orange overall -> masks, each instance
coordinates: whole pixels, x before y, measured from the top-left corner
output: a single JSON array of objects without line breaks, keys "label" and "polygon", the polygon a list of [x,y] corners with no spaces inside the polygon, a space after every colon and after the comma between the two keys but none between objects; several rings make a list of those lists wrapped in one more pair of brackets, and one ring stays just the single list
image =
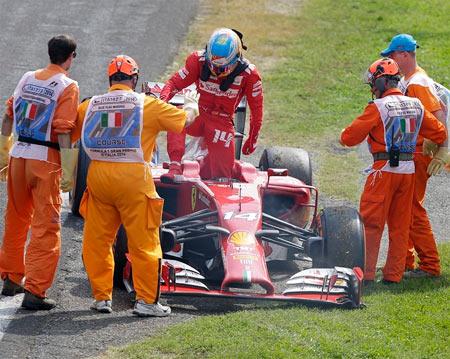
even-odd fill
[{"label": "orange overall", "polygon": [[[142,299],[148,304],[158,302],[160,262],[162,255],[159,239],[159,226],[161,221],[163,201],[157,194],[148,165],[143,163],[92,160],[88,171],[87,188],[80,206],[80,212],[85,219],[83,249],[83,259],[95,300],[112,300],[114,263],[113,246],[118,228],[122,222],[126,230],[128,241],[128,249],[133,269],[132,274],[137,300]],[[152,97],[146,95],[143,105],[141,144],[145,162],[150,161],[157,136],[160,131],[169,131],[182,132],[186,118],[186,112]],[[89,100],[79,105],[78,120],[80,127],[88,112]],[[126,86],[117,84],[108,89],[110,94],[115,91],[133,91]]]},{"label": "orange overall", "polygon": [[[409,231],[414,182],[414,165],[412,160],[402,160],[398,167],[391,167],[387,160],[376,160],[368,177],[361,197],[360,212],[365,225],[366,247],[366,269],[364,276],[366,280],[374,280],[381,238],[386,222],[389,230],[389,246],[386,264],[383,269],[383,278],[388,281],[399,282],[403,276]],[[385,92],[383,98],[370,103],[366,108],[363,114],[356,118],[341,134],[341,144],[348,146],[354,146],[362,142],[369,135],[368,142],[371,153],[387,152],[386,138],[390,136],[385,123],[390,123],[391,119],[381,112],[381,108],[387,108],[384,102],[401,102],[398,108],[402,109],[405,104],[416,109],[415,122],[421,124],[419,132],[422,136],[432,139],[435,143],[443,143],[446,138],[446,132],[444,127],[431,113],[424,111],[419,101],[402,96],[399,89],[390,89]],[[376,102],[380,104],[377,108]]]},{"label": "orange overall", "polygon": [[[423,137],[419,136],[417,143],[417,149],[414,158],[416,171],[412,213],[412,219],[408,244],[408,249],[406,261],[406,269],[414,269],[415,265],[414,249],[416,251],[419,259],[419,268],[433,275],[440,275],[440,264],[439,255],[429,219],[424,205],[427,182],[430,177],[427,172],[427,168],[432,158],[422,154]],[[434,112],[440,110],[441,106],[439,100],[431,88],[433,82],[420,67],[417,67],[416,72],[408,78],[404,79],[406,86],[405,95],[419,99],[427,111]]]},{"label": "orange overall", "polygon": [[[12,151],[8,173],[8,199],[5,218],[5,228],[2,247],[0,251],[0,270],[2,279],[8,278],[16,283],[21,283],[25,276],[25,289],[39,297],[45,297],[46,292],[52,285],[60,253],[60,214],[61,200],[59,187],[61,174],[60,155],[58,151],[48,147],[47,160],[40,160],[16,157]],[[52,142],[57,142],[57,134],[70,133],[75,124],[79,97],[79,91],[76,83],[72,83],[64,89],[58,99],[52,122],[51,134]],[[46,80],[58,74],[66,72],[59,66],[50,63],[47,68],[34,72],[37,80]],[[14,97],[8,98],[6,114],[10,117],[14,116],[13,105]],[[28,231],[31,225],[31,235],[29,243],[25,250]],[[22,144],[16,143],[18,145],[27,146]]]}]

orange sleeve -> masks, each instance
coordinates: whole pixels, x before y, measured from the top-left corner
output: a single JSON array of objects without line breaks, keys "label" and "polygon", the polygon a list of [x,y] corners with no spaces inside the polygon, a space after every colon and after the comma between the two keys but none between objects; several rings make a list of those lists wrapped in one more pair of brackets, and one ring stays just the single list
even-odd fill
[{"label": "orange sleeve", "polygon": [[66,88],[64,90],[58,99],[56,108],[52,123],[52,128],[55,133],[59,134],[70,133],[75,126],[76,121],[77,117],[77,109],[79,101],[79,91],[78,87],[74,82]]},{"label": "orange sleeve", "polygon": [[359,116],[347,127],[344,130],[341,134],[340,142],[347,146],[354,146],[364,141],[368,135],[370,131],[376,127],[380,123],[380,118],[378,110],[374,103],[369,103],[362,114]]},{"label": "orange sleeve", "polygon": [[5,103],[6,107],[6,109],[5,114],[11,118],[13,118],[13,103],[14,99],[13,96],[10,96]]},{"label": "orange sleeve", "polygon": [[185,111],[163,101],[158,99],[153,99],[151,106],[145,107],[144,111],[152,111],[156,118],[157,122],[153,122],[156,126],[156,131],[171,131],[179,133],[183,130],[187,116]]},{"label": "orange sleeve", "polygon": [[87,109],[89,105],[90,100],[84,100],[78,107],[76,120],[75,125],[71,132],[71,142],[73,143],[77,141],[81,138],[81,133],[83,124]]},{"label": "orange sleeve", "polygon": [[429,111],[425,110],[422,124],[419,133],[422,136],[438,144],[442,144],[446,140],[447,136],[447,132],[445,126]]},{"label": "orange sleeve", "polygon": [[441,106],[438,98],[430,91],[429,87],[423,86],[416,84],[410,84],[407,89],[407,95],[410,97],[414,97],[420,100],[427,111],[434,112],[440,110]]}]

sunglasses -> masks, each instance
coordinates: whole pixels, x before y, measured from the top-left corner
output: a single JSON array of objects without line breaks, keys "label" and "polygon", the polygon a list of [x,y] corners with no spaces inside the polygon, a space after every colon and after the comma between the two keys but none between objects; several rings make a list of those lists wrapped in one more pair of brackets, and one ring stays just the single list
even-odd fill
[{"label": "sunglasses", "polygon": [[72,57],[75,58],[76,58],[77,54],[75,50],[72,54]]}]

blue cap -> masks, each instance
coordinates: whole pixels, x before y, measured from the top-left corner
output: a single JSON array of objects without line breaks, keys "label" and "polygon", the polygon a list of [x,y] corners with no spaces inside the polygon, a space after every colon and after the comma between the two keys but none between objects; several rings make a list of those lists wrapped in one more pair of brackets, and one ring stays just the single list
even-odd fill
[{"label": "blue cap", "polygon": [[419,46],[416,41],[411,35],[407,34],[400,34],[393,37],[388,47],[381,52],[380,55],[383,56],[387,56],[391,53],[395,51],[415,51]]}]

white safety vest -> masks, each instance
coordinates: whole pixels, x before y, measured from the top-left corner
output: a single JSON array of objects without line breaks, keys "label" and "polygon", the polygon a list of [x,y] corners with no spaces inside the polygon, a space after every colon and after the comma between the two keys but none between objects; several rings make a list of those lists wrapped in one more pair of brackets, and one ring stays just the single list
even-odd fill
[{"label": "white safety vest", "polygon": [[[75,81],[69,78],[64,73],[59,73],[46,80],[38,80],[35,76],[35,71],[30,71],[25,74],[19,82],[14,92],[13,113],[14,111],[14,132],[17,138],[20,136],[28,139],[40,142],[50,142],[53,117],[57,104],[58,99],[64,90]],[[48,161],[48,146],[20,141],[16,141],[11,151],[11,157]]]},{"label": "white safety vest", "polygon": [[143,111],[145,94],[120,90],[116,90],[103,95],[93,97],[90,101],[83,124],[81,139],[85,150],[88,156],[93,160],[112,162],[131,162],[144,163],[143,149],[141,143],[141,136],[143,124]]},{"label": "white safety vest", "polygon": [[[424,110],[423,106],[418,99],[405,96],[392,95],[373,100],[381,116],[384,127],[384,139],[386,146],[386,152],[389,152],[393,146],[397,147],[401,153],[415,153],[417,139],[423,120]],[[412,161],[400,161],[399,167],[391,167],[388,161],[382,171],[410,174],[415,172],[414,162]]]},{"label": "white safety vest", "polygon": [[448,89],[444,86],[436,82],[434,82],[434,88],[441,103],[442,110],[444,111],[446,118],[446,122],[447,126],[449,125],[450,117],[450,90]]}]

